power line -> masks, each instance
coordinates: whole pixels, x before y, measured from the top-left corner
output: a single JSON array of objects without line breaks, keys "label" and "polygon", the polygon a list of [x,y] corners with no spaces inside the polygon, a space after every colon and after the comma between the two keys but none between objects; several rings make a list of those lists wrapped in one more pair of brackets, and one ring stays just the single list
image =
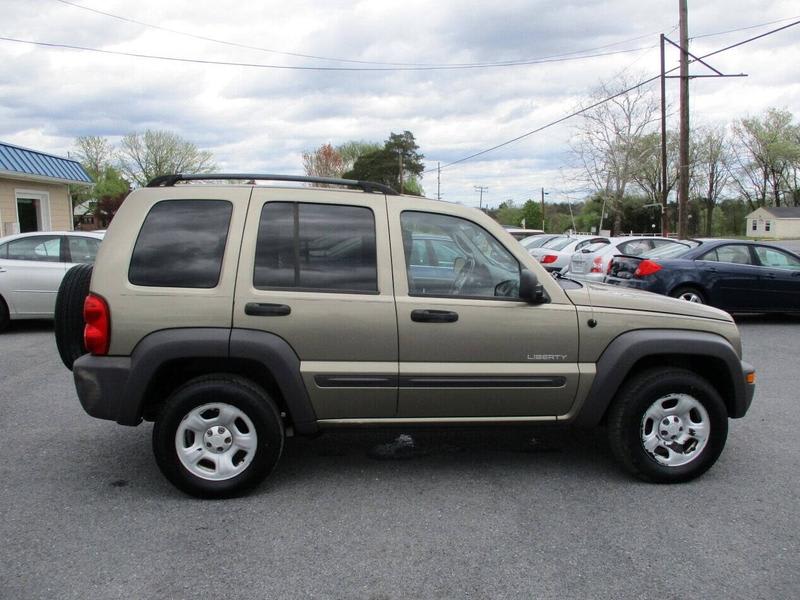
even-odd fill
[{"label": "power line", "polygon": [[209,42],[240,48],[281,55],[318,60],[347,63],[393,67],[444,67],[477,68],[496,66],[510,66],[518,64],[529,64],[533,61],[541,61],[588,53],[640,40],[656,34],[650,33],[592,48],[551,55],[532,59],[525,59],[502,61],[495,61],[472,63],[421,63],[399,62],[383,62],[338,58],[284,51],[275,50],[192,33],[145,22],[85,6],[66,0],[54,0],[65,5],[129,23],[166,32]]},{"label": "power line", "polygon": [[[545,130],[581,114],[654,81],[660,78],[660,74],[644,80],[619,92],[591,104],[553,121],[506,141],[458,160],[442,165],[439,169],[445,169],[483,155]],[[784,26],[724,47],[701,56],[697,59],[704,59],[786,29],[800,24],[800,19]],[[668,73],[676,71],[680,67],[674,67],[664,72]],[[423,175],[431,170],[423,171]],[[689,62],[694,63],[696,59]]]},{"label": "power line", "polygon": [[283,70],[352,72],[357,71],[384,72],[393,71],[435,71],[509,67],[573,61],[619,54],[636,52],[657,47],[656,45],[608,52],[569,57],[541,59],[503,64],[480,64],[456,66],[443,65],[404,67],[334,67],[283,65],[229,61],[222,61],[144,54],[140,53],[108,50],[60,43],[43,42],[0,36],[0,41],[10,42],[51,48],[75,50],[103,54],[185,63],[211,65]]},{"label": "power line", "polygon": [[753,25],[749,26],[732,29],[716,32],[696,35],[689,38],[691,40],[717,36],[738,32],[755,29],[778,23],[800,19],[800,15],[797,16],[789,17]]}]

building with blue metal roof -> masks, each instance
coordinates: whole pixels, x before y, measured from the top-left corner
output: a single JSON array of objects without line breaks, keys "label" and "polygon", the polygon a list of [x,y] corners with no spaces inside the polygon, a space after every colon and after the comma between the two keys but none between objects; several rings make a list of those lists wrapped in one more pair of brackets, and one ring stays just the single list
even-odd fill
[{"label": "building with blue metal roof", "polygon": [[13,233],[35,231],[71,230],[73,226],[72,208],[68,185],[72,184],[93,185],[92,179],[78,161],[6,143],[0,141],[0,235],[9,235]]}]

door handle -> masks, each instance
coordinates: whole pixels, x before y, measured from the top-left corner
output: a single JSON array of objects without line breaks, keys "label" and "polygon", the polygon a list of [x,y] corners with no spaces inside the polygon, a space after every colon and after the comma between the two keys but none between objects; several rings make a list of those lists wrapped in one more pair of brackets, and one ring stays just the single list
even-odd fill
[{"label": "door handle", "polygon": [[291,309],[288,305],[264,303],[247,303],[245,306],[245,314],[253,316],[285,316],[291,314]]},{"label": "door handle", "polygon": [[762,276],[767,279],[775,279],[775,274],[771,273],[766,273]]},{"label": "door handle", "polygon": [[458,313],[450,311],[427,309],[416,309],[411,312],[411,317],[412,321],[417,322],[446,323],[456,322],[458,319]]},{"label": "door handle", "polygon": [[717,273],[718,271],[718,269],[714,267],[706,267],[704,270],[708,272]]}]

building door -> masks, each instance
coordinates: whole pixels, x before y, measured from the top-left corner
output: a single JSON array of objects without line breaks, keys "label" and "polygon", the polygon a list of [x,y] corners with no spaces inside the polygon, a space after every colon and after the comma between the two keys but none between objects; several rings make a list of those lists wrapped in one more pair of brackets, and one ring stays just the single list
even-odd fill
[{"label": "building door", "polygon": [[16,196],[17,210],[17,221],[19,224],[19,232],[22,233],[38,231],[47,231],[51,229],[49,203],[49,197],[47,193],[25,192],[17,192]]}]

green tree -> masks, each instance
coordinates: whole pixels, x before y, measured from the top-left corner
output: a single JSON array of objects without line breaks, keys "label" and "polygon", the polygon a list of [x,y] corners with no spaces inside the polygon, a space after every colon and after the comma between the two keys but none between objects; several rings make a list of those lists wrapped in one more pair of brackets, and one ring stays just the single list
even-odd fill
[{"label": "green tree", "polygon": [[[419,148],[411,131],[405,131],[401,134],[391,133],[382,148],[366,152],[358,157],[355,161],[352,168],[344,173],[344,177],[353,179],[370,180],[394,187],[402,193],[420,190],[419,182],[424,166],[422,162],[424,156],[418,152]],[[410,190],[405,190],[406,182],[411,184]]]},{"label": "green tree", "polygon": [[522,205],[520,220],[524,219],[525,227],[531,229],[537,229],[541,227],[543,223],[543,216],[540,204],[530,199]]},{"label": "green tree", "polygon": [[342,173],[352,170],[357,159],[368,153],[380,150],[382,147],[381,143],[352,140],[339,145],[335,149],[342,158]]},{"label": "green tree", "polygon": [[496,221],[502,225],[519,227],[522,219],[522,208],[515,206],[513,200],[508,200],[503,202],[493,211],[490,214]]},{"label": "green tree", "polygon": [[215,169],[212,154],[208,151],[199,150],[194,144],[169,131],[157,130],[147,130],[143,133],[131,133],[122,138],[120,145],[119,159],[122,173],[131,181],[144,187],[150,180],[158,176],[177,173],[209,173]]}]

